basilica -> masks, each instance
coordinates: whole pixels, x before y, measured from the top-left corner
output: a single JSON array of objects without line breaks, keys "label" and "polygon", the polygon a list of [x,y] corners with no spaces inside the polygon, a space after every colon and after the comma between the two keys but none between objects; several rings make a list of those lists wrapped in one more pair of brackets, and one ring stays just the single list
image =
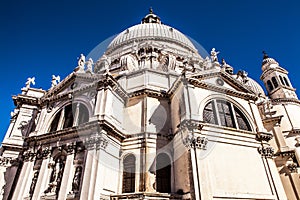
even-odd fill
[{"label": "basilica", "polygon": [[59,76],[53,76],[51,89],[38,89],[33,87],[35,81],[34,77],[29,78],[20,93],[12,97],[15,107],[11,114],[10,124],[0,149],[0,199],[25,200],[44,200],[48,199],[69,200],[120,200],[137,199],[178,200],[182,199],[203,200],[300,200],[300,180],[299,176],[300,150],[300,103],[288,75],[288,71],[264,52],[261,66],[262,72],[260,78],[264,82],[265,90],[244,71],[235,72],[233,67],[220,58],[219,52],[214,48],[206,55],[201,54],[190,39],[173,27],[163,24],[160,18],[150,9],[149,13],[136,25],[130,27],[118,34],[107,47],[104,53],[93,59],[80,55],[76,67],[71,67],[69,75],[61,80]]}]

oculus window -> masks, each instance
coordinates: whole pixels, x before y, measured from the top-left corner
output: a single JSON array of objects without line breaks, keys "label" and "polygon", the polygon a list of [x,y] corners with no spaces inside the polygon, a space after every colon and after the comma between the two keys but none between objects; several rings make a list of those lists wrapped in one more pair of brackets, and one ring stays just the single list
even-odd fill
[{"label": "oculus window", "polygon": [[239,129],[243,130],[250,131],[252,130],[250,125],[247,119],[240,109],[238,109],[235,105],[230,102],[226,101],[227,100],[214,99],[207,103],[204,109],[203,114],[203,118],[204,122],[212,124]]}]

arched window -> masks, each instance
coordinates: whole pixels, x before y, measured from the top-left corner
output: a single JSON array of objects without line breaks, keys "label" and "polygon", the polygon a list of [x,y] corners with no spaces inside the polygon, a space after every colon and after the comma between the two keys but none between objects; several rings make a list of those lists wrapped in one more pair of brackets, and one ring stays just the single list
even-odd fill
[{"label": "arched window", "polygon": [[270,80],[268,80],[267,83],[267,87],[270,93],[274,88]]},{"label": "arched window", "polygon": [[285,85],[285,84],[281,75],[279,76],[281,84],[284,85]]},{"label": "arched window", "polygon": [[[85,105],[84,105],[81,103],[74,103],[65,106],[57,113],[53,119],[49,128],[49,132],[57,131],[58,130],[72,127],[87,122],[89,118],[89,114],[88,110]],[[76,120],[75,118],[76,115]]]},{"label": "arched window", "polygon": [[250,131],[252,130],[250,125],[247,119],[243,113],[234,105],[232,103],[225,100],[218,99],[214,99],[208,103],[207,104],[204,109],[203,116],[203,118],[204,122],[233,128]]},{"label": "arched window", "polygon": [[271,79],[275,89],[276,88],[278,87],[278,83],[275,77],[272,77]]},{"label": "arched window", "polygon": [[162,153],[158,155],[156,159],[156,188],[157,192],[168,193],[172,192],[171,191],[171,163],[169,158],[167,154],[163,153]]},{"label": "arched window", "polygon": [[134,192],[135,190],[135,164],[136,160],[134,155],[130,154],[131,155],[126,156],[124,160],[123,161],[123,187],[122,191],[123,193],[127,193]]},{"label": "arched window", "polygon": [[290,85],[286,77],[283,77],[286,84],[286,86],[290,87]]}]

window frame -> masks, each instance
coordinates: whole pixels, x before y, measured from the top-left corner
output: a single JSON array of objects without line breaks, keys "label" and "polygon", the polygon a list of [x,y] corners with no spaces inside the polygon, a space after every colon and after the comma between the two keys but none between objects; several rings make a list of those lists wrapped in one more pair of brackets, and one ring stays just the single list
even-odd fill
[{"label": "window frame", "polygon": [[[63,130],[69,128],[80,125],[84,123],[88,122],[90,115],[89,109],[88,108],[84,103],[80,102],[73,102],[75,103],[70,103],[66,104],[59,109],[53,116],[50,124],[48,127],[47,131],[50,132],[54,132],[59,130]],[[80,120],[79,118],[80,110],[84,110],[86,111],[85,114],[87,113],[87,117],[83,118],[86,120]],[[71,112],[72,118],[70,122],[69,120],[71,119],[66,119],[65,117],[66,115],[70,115]],[[54,123],[57,123],[56,128],[52,128],[54,121],[55,120],[59,121]],[[82,107],[84,107],[84,109],[79,109]],[[69,111],[67,110],[65,109],[69,109]],[[68,122],[68,124],[65,123]]]},{"label": "window frame", "polygon": [[[238,106],[234,103],[226,99],[221,98],[217,98],[215,99],[211,99],[208,101],[206,103],[204,107],[202,115],[203,117],[203,121],[206,123],[213,124],[219,126],[240,130],[253,132],[253,128],[249,119],[243,110]],[[217,105],[218,102],[222,104],[222,103],[228,105],[229,111],[231,114],[231,116],[232,126],[223,125],[221,120],[220,113],[219,109]],[[209,121],[205,121],[205,116],[204,118],[206,107],[210,104],[212,104],[212,112],[216,114],[210,116],[216,117],[217,118],[213,120],[217,123],[210,123]],[[244,122],[247,129],[241,127],[242,124],[240,123],[239,122],[237,114],[239,115],[239,117],[240,119],[241,117],[243,124]]]}]

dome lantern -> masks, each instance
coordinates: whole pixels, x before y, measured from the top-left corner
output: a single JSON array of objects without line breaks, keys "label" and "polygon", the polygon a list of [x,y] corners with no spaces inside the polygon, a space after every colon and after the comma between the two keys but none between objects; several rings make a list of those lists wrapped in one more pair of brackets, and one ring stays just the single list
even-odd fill
[{"label": "dome lantern", "polygon": [[154,14],[153,11],[152,7],[150,7],[149,12],[149,14],[148,14],[143,18],[141,23],[143,24],[146,23],[156,23],[161,24],[161,22],[160,17]]}]

